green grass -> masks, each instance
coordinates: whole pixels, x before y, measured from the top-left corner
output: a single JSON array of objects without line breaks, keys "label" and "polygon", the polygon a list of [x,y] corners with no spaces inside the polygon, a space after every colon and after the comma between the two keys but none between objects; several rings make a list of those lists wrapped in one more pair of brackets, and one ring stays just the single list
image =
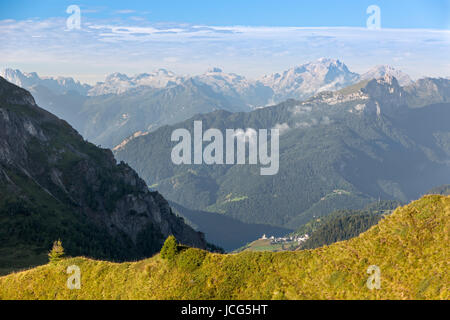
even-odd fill
[{"label": "green grass", "polygon": [[[244,252],[237,254],[215,254],[196,249],[185,249],[180,251],[170,263],[159,255],[138,262],[116,263],[97,261],[82,257],[64,259],[60,262],[0,277],[0,299],[445,299],[450,299],[448,265],[450,254],[448,249],[450,229],[450,196],[434,196],[425,197],[406,206],[397,208],[394,213],[382,220],[366,232],[355,238],[317,249],[292,252]],[[66,270],[69,265],[77,265],[81,270],[81,290],[69,290],[66,286],[67,277]],[[367,269],[371,265],[377,265],[381,270],[381,290],[370,290],[366,287]]]}]

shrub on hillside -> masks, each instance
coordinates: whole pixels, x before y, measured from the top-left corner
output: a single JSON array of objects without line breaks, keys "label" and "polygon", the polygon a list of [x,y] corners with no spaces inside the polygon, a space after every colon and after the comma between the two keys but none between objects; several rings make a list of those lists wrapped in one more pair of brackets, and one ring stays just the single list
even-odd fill
[{"label": "shrub on hillside", "polygon": [[178,252],[178,244],[176,238],[172,235],[170,235],[166,240],[161,250],[161,258],[170,261],[174,261],[175,258]]}]

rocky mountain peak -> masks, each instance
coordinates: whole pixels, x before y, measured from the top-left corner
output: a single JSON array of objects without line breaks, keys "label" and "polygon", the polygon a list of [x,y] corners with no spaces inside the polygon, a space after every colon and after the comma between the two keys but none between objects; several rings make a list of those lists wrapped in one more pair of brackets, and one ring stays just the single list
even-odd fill
[{"label": "rocky mountain peak", "polygon": [[411,78],[405,73],[399,70],[398,70],[391,66],[387,65],[378,65],[361,75],[361,80],[365,80],[376,79],[384,77],[385,75],[389,75],[395,77],[400,85],[403,86],[411,85],[413,82]]},{"label": "rocky mountain peak", "polygon": [[35,106],[36,104],[34,99],[32,95],[27,91],[7,81],[2,77],[0,75],[0,105],[10,104],[23,105],[30,105]]},{"label": "rocky mountain peak", "polygon": [[106,82],[113,81],[122,80],[120,81],[129,80],[128,76],[125,74],[117,72],[116,72],[107,76],[105,79]]},{"label": "rocky mountain peak", "polygon": [[403,94],[403,90],[395,77],[389,74],[386,74],[382,77],[377,79],[370,80],[367,84],[362,90],[365,93],[369,94],[371,97],[376,98],[397,97],[401,97]]},{"label": "rocky mountain peak", "polygon": [[358,74],[350,72],[346,65],[340,61],[335,59],[319,58],[321,59],[288,69],[282,73],[277,73],[263,77],[260,80],[263,84],[273,89],[276,96],[274,100],[278,101],[285,100],[289,98],[293,98],[301,100],[308,98],[321,91],[333,91],[338,90],[346,86],[355,83],[359,78]]}]

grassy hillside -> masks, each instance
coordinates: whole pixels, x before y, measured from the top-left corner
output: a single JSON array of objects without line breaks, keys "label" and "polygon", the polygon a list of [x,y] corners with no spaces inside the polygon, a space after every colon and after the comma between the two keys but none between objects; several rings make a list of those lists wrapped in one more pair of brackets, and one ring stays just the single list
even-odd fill
[{"label": "grassy hillside", "polygon": [[[66,259],[62,261],[0,278],[0,299],[7,299],[450,299],[448,266],[449,257],[450,197],[434,195],[425,197],[397,210],[378,224],[356,238],[318,249],[295,252],[245,252],[238,254],[212,254],[202,250],[187,248],[178,252],[173,260],[162,259],[160,255],[137,262],[119,264],[93,260],[81,257]],[[67,277],[66,268],[75,264],[81,268],[81,290],[69,290],[66,286]],[[381,290],[370,290],[366,287],[367,269],[371,265],[377,265],[381,270]]]}]

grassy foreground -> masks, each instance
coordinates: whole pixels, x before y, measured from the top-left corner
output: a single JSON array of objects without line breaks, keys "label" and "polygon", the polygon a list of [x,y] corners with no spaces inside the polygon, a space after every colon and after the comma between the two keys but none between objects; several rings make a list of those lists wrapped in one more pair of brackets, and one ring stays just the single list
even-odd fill
[{"label": "grassy foreground", "polygon": [[[450,246],[450,196],[431,195],[423,198],[397,210],[378,224],[356,238],[317,249],[294,252],[244,252],[237,254],[214,254],[191,248],[179,252],[173,260],[162,259],[160,254],[140,262],[116,263],[93,260],[81,257],[64,259],[59,262],[0,277],[0,299],[450,299],[449,280]],[[66,283],[69,276],[65,271],[69,265],[77,265],[81,271],[81,289],[68,290]],[[368,278],[367,269],[370,265],[377,265],[381,271],[381,289],[368,290],[366,283]]]}]

